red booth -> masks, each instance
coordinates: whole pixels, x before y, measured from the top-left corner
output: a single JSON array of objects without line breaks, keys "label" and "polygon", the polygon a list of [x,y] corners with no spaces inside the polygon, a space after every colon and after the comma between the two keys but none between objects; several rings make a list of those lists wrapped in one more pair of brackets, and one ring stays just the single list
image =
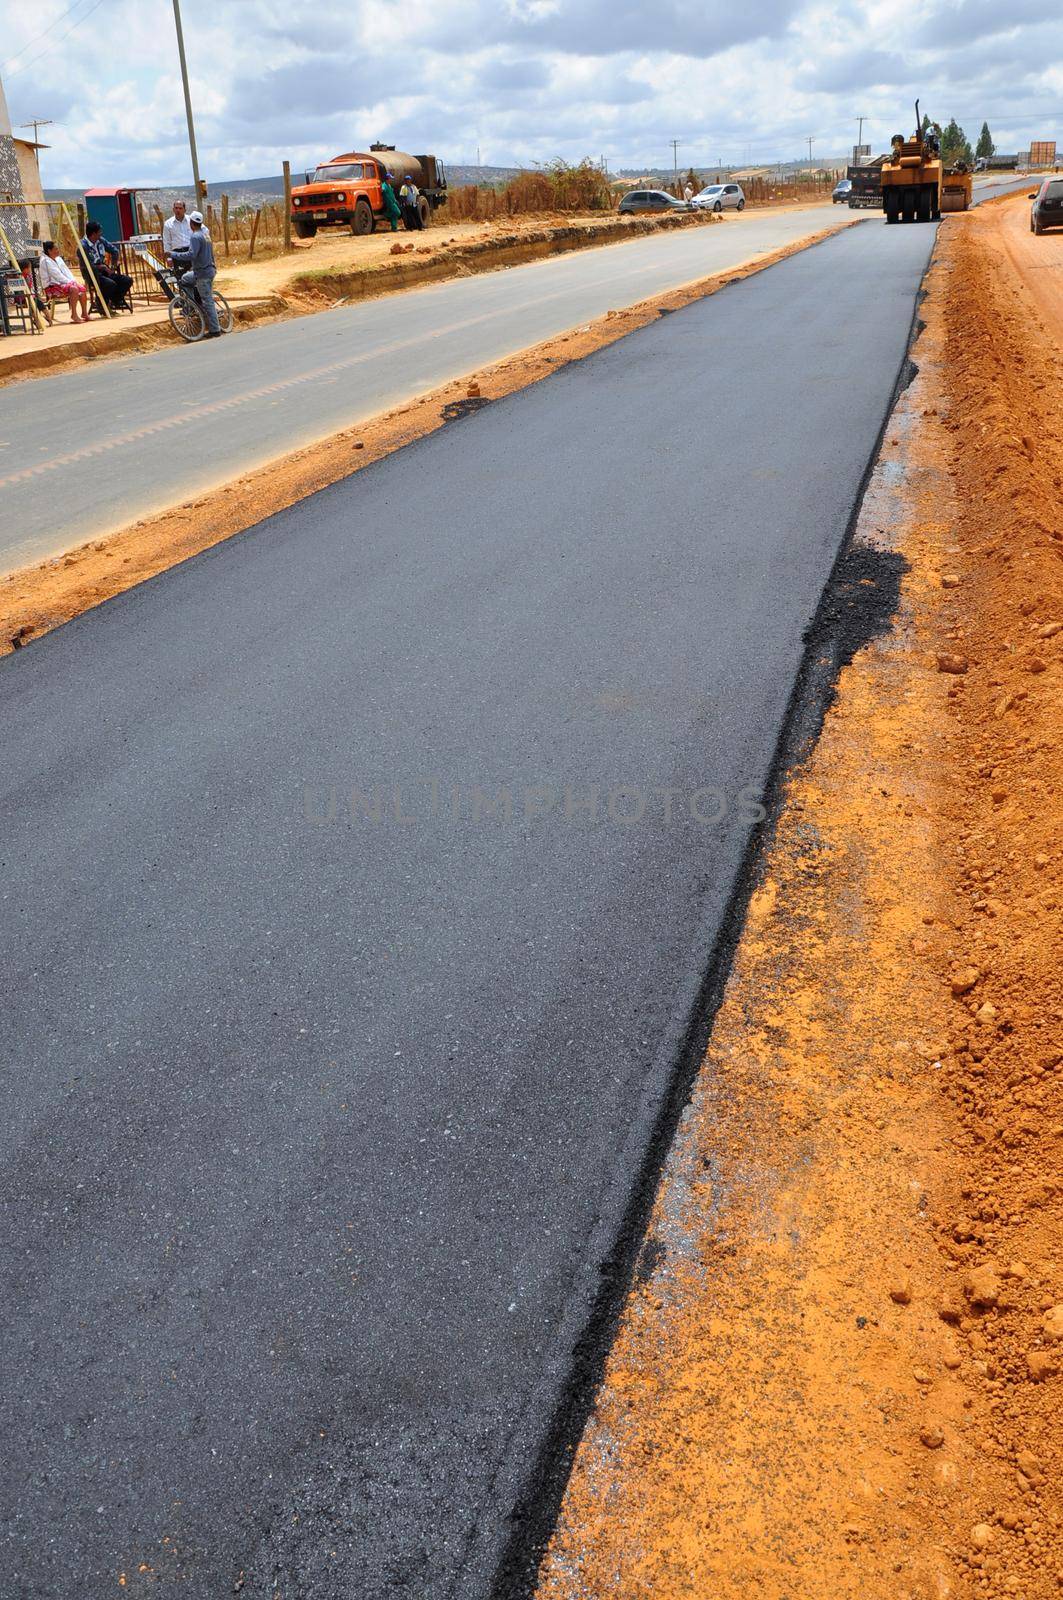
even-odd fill
[{"label": "red booth", "polygon": [[136,191],[128,188],[100,188],[89,189],[84,195],[87,220],[99,222],[105,238],[115,243],[126,241],[141,232]]}]

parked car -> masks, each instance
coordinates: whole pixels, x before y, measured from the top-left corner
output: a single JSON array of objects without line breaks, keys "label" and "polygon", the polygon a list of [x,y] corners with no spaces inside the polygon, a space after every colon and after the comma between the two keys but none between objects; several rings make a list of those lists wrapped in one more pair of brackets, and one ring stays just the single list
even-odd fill
[{"label": "parked car", "polygon": [[1041,184],[1039,189],[1028,196],[1032,200],[1030,226],[1032,233],[1041,234],[1050,228],[1063,226],[1063,178],[1046,178]]},{"label": "parked car", "polygon": [[619,205],[619,214],[641,214],[680,211],[686,212],[691,210],[691,203],[681,200],[662,190],[635,190],[625,195]]},{"label": "parked car", "polygon": [[741,211],[745,205],[745,196],[740,186],[736,183],[717,183],[706,187],[696,195],[691,203],[696,209],[713,211],[717,213],[728,207]]},{"label": "parked car", "polygon": [[832,192],[832,203],[848,203],[852,192],[852,181],[847,177],[838,181]]}]

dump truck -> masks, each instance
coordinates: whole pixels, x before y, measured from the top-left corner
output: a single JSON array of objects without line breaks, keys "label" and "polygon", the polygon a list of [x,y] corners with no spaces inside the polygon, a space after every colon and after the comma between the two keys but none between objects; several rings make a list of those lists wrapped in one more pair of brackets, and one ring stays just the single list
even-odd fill
[{"label": "dump truck", "polygon": [[391,175],[395,192],[410,178],[418,190],[418,206],[422,227],[427,225],[434,211],[447,201],[447,179],[443,164],[433,155],[409,155],[388,144],[373,143],[367,152],[353,151],[338,155],[306,175],[306,183],[292,188],[291,226],[299,238],[312,238],[322,228],[349,228],[354,235],[370,234],[386,214],[380,185],[387,174]]},{"label": "dump truck", "polygon": [[847,167],[847,174],[851,187],[847,202],[850,209],[863,209],[882,208],[881,163],[887,158],[883,157],[871,162],[851,164]]},{"label": "dump truck", "polygon": [[914,137],[906,140],[902,134],[895,135],[891,143],[891,154],[881,168],[883,207],[887,222],[936,220],[943,211],[966,211],[971,204],[971,175],[965,163],[959,161],[946,170],[943,166],[940,149],[940,130],[936,124],[923,128],[918,101],[915,103],[916,121]]}]

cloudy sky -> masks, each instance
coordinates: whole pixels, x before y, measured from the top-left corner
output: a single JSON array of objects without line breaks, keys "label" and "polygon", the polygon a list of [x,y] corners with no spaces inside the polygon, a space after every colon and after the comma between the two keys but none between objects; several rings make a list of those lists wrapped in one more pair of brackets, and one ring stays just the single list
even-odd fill
[{"label": "cloudy sky", "polygon": [[[877,150],[911,120],[914,96],[942,124],[955,115],[973,140],[986,117],[1000,149],[1017,149],[1036,137],[1063,137],[1063,8],[1058,0],[885,0],[653,0],[345,0],[182,0],[202,173],[208,181],[276,173],[286,155],[295,169],[376,138],[448,159],[501,165],[605,155],[611,167],[671,164],[670,139],[678,138],[681,163],[760,163],[806,155],[840,156],[855,139],[858,114],[866,115],[865,136]],[[42,166],[46,186],[186,181],[190,171],[171,0],[0,0],[0,70],[15,126],[33,117],[53,119]]]}]

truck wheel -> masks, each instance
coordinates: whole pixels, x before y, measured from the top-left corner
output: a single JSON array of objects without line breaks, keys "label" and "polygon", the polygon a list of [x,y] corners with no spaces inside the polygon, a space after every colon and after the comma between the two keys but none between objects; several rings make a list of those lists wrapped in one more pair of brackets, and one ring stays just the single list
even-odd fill
[{"label": "truck wheel", "polygon": [[431,218],[431,208],[427,199],[423,195],[418,198],[418,213],[421,229],[425,228],[429,225]]},{"label": "truck wheel", "polygon": [[354,217],[352,224],[352,234],[356,236],[362,236],[372,233],[374,228],[374,217],[369,203],[363,198],[359,198],[356,203]]},{"label": "truck wheel", "polygon": [[317,227],[314,222],[301,218],[296,218],[294,221],[294,229],[297,237],[304,239],[316,237]]}]

